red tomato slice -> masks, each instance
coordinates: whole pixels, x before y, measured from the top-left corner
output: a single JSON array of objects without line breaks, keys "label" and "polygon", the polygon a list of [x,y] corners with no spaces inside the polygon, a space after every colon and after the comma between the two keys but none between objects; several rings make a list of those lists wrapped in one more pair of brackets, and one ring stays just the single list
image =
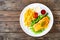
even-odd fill
[{"label": "red tomato slice", "polygon": [[34,16],[32,17],[37,18],[38,17],[38,13],[36,12],[34,12]]}]

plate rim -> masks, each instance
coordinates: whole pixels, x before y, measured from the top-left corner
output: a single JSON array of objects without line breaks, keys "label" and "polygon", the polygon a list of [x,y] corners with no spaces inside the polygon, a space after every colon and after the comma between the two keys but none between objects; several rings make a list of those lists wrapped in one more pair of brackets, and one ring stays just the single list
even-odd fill
[{"label": "plate rim", "polygon": [[[22,10],[20,14],[19,20],[20,26],[25,33],[30,36],[35,37],[39,37],[44,36],[42,35],[40,36],[34,36],[30,35],[24,31],[21,25],[21,21],[20,23],[21,18],[20,18],[23,11],[27,6],[32,5],[30,4],[26,6],[25,6]],[[45,34],[44,35],[45,35],[51,30],[54,22],[54,20],[52,12],[50,9],[51,8],[49,8],[45,5],[41,3],[31,3],[34,4],[41,4],[47,7],[50,11],[52,15],[53,20],[52,25],[49,31]]]}]

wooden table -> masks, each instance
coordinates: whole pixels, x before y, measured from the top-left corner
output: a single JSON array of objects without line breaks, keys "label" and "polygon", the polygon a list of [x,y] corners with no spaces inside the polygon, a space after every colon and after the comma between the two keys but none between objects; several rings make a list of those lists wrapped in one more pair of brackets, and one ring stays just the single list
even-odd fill
[{"label": "wooden table", "polygon": [[[0,40],[60,40],[60,0],[0,0]],[[50,32],[47,34],[41,37],[36,38],[34,37],[28,36],[28,35],[24,33],[19,24],[19,16],[24,7],[28,5],[28,4],[35,3],[37,3],[35,2],[45,4],[47,6],[52,10],[54,17],[54,24]]]}]

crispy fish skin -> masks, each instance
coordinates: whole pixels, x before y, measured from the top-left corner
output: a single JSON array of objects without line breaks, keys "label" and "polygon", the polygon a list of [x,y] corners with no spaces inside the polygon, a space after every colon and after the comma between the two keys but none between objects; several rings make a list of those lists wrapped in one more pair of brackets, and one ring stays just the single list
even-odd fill
[{"label": "crispy fish skin", "polygon": [[38,31],[42,29],[47,27],[49,22],[49,18],[47,16],[45,17],[38,22],[39,23],[34,24],[33,28],[34,28],[35,31]]}]

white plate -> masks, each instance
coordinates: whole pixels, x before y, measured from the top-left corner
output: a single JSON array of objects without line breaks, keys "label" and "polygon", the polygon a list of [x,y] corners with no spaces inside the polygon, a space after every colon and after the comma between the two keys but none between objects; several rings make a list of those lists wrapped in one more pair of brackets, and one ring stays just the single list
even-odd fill
[{"label": "white plate", "polygon": [[[50,9],[46,6],[40,3],[34,3],[32,4],[31,4],[25,7],[22,11],[20,15],[20,23],[21,27],[25,33],[31,36],[35,37],[39,37],[44,35],[48,33],[52,27],[53,23],[53,15]],[[45,9],[48,13],[49,18],[50,16],[50,21],[47,29],[43,31],[43,32],[39,34],[35,34],[24,25],[24,12],[27,11],[25,10],[29,8],[34,8],[35,11],[39,13],[42,9]]]}]

